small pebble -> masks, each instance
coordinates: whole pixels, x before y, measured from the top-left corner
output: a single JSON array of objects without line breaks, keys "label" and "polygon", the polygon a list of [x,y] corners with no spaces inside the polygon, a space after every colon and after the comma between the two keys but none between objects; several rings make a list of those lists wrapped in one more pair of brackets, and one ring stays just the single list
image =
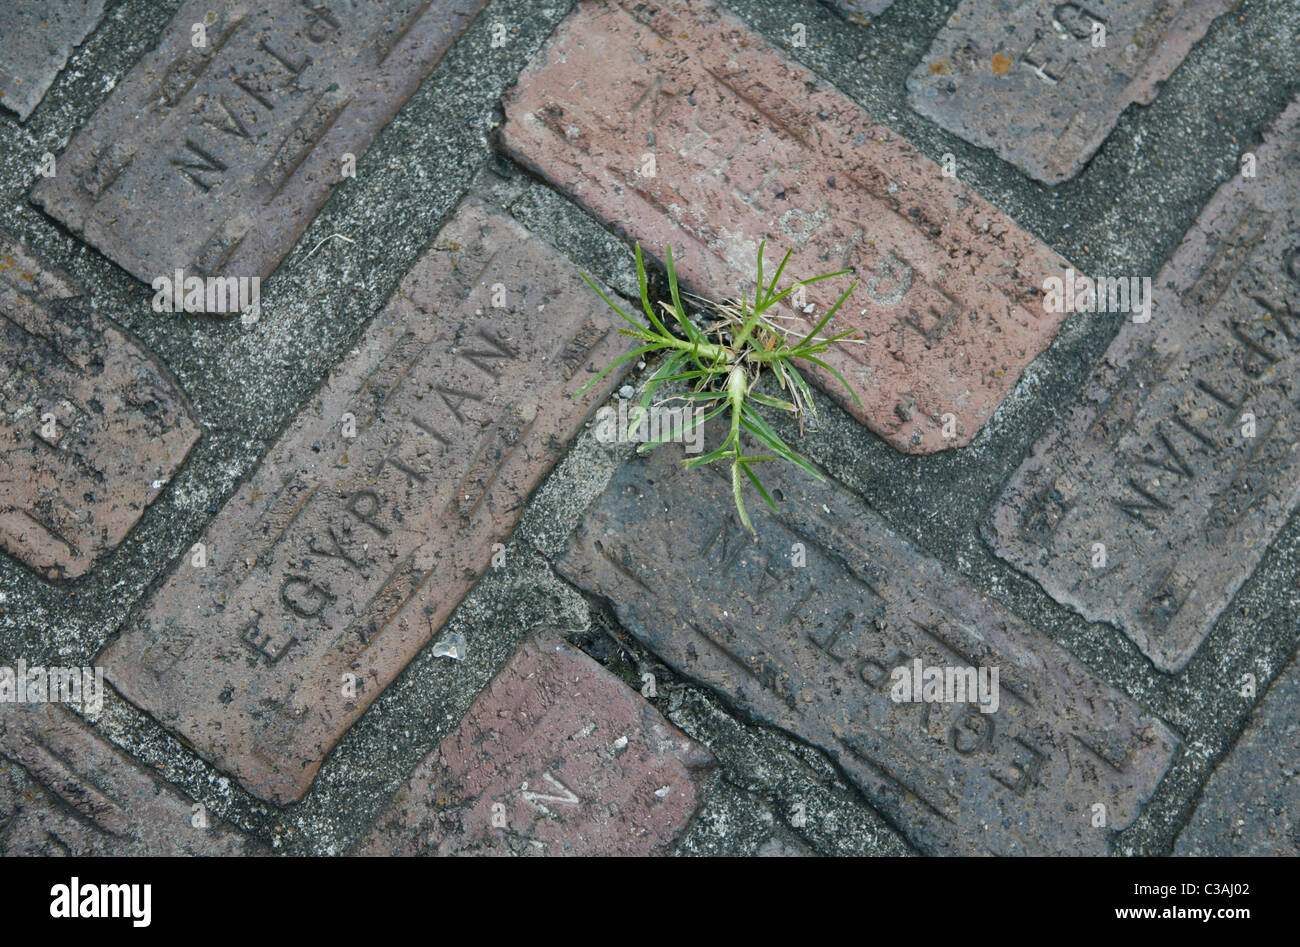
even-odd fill
[{"label": "small pebble", "polygon": [[468,645],[463,635],[459,633],[453,633],[444,640],[434,643],[432,651],[434,657],[446,657],[456,660],[464,659]]},{"label": "small pebble", "polygon": [[624,385],[619,390],[618,395],[620,399],[627,400],[631,399],[635,393],[635,389],[630,385]]}]

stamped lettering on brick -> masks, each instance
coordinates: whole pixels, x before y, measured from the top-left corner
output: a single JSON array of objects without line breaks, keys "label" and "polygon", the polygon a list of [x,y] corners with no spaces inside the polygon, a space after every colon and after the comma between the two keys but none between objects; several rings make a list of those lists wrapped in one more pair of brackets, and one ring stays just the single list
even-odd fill
[{"label": "stamped lettering on brick", "polygon": [[198,821],[194,803],[148,774],[122,752],[99,737],[76,715],[53,704],[0,704],[0,856],[39,855],[155,855],[241,855],[260,854],[255,846],[208,812]]},{"label": "stamped lettering on brick", "polygon": [[[139,618],[103,657],[109,678],[120,691],[189,739],[204,755],[261,797],[287,803],[304,794],[328,749],[439,628],[491,561],[492,546],[509,536],[525,501],[615,379],[576,399],[570,396],[594,373],[627,349],[609,314],[566,258],[499,212],[471,198],[462,204],[359,343],[273,448],[253,478],[226,504],[204,536],[211,560],[203,570],[182,561]],[[497,283],[505,288],[505,308],[493,307]],[[345,414],[355,419],[356,438],[345,437]]]},{"label": "stamped lettering on brick", "polygon": [[355,852],[364,855],[649,855],[661,853],[681,833],[703,800],[701,783],[713,762],[707,751],[673,727],[637,693],[556,634],[545,633],[526,641],[476,700],[461,723],[420,765]]},{"label": "stamped lettering on brick", "polygon": [[[827,392],[898,450],[923,454],[966,444],[1002,401],[1028,363],[1050,343],[1063,315],[1045,312],[1042,279],[1065,265],[1055,254],[892,132],[873,123],[859,106],[774,48],[739,19],[704,0],[632,3],[582,3],[561,25],[505,99],[507,118],[501,141],[511,155],[538,171],[596,215],[658,255],[671,242],[678,272],[691,290],[715,300],[738,296],[746,285],[752,300],[758,242],[767,238],[770,273],[787,248],[794,251],[785,277],[806,278],[847,266],[861,283],[837,321],[837,329],[862,328],[868,344],[838,348],[826,357],[850,379],[866,408],[862,410],[830,375],[818,375]],[[807,301],[822,313],[848,284],[846,277],[809,286]],[[955,436],[944,437],[944,414],[955,417]]]},{"label": "stamped lettering on brick", "polygon": [[1038,180],[1055,185],[1076,175],[1110,133],[1124,109],[1133,103],[1148,104],[1216,17],[1233,5],[1229,0],[1036,0],[963,0],[908,81],[909,101],[916,110],[975,145],[988,148]]},{"label": "stamped lettering on brick", "polygon": [[[733,705],[830,753],[877,807],[927,852],[1023,854],[1106,853],[1109,833],[1130,824],[1166,770],[1177,743],[1175,734],[1066,653],[932,559],[924,557],[846,490],[796,473],[764,471],[783,496],[779,517],[765,508],[753,514],[758,538],[753,542],[728,511],[730,483],[721,473],[685,472],[668,449],[626,463],[590,510],[559,563],[562,572],[581,587],[610,600],[623,626],[681,673],[723,694]],[[998,667],[1001,705],[990,714],[969,703],[898,703],[891,698],[891,672],[920,658],[928,666]],[[1092,823],[1097,804],[1105,806],[1106,827]]]},{"label": "stamped lettering on brick", "polygon": [[[1124,325],[1078,401],[1039,442],[991,511],[985,534],[998,555],[1032,576],[1055,598],[1094,621],[1108,621],[1126,632],[1162,671],[1176,672],[1186,665],[1300,500],[1300,361],[1300,103],[1290,105],[1257,154],[1257,177],[1232,179],[1215,195],[1157,280],[1151,322]],[[1105,546],[1104,566],[1095,564],[1097,543]]]},{"label": "stamped lettering on brick", "polygon": [[[344,154],[359,158],[479,10],[484,0],[393,0],[358,3],[345,0],[243,0],[218,4],[195,0],[183,6],[156,46],[132,71],[84,127],[58,162],[58,177],[38,182],[31,199],[135,276],[148,282],[182,268],[188,274],[267,278],[340,181]],[[205,45],[194,46],[195,24],[204,24]]]},{"label": "stamped lettering on brick", "polygon": [[86,38],[103,16],[104,0],[6,0],[0,7],[0,105],[10,109],[25,121],[41,100],[65,65],[73,49]]},{"label": "stamped lettering on brick", "polygon": [[106,320],[73,302],[79,293],[65,277],[43,268],[12,240],[0,234],[0,547],[49,579],[76,578],[89,570],[99,557],[115,549],[181,465],[200,433],[182,393],[163,367]]}]

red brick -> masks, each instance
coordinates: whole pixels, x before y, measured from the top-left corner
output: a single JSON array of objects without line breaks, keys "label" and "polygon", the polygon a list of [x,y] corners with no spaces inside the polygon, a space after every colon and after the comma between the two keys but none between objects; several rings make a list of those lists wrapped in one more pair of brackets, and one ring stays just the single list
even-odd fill
[{"label": "red brick", "polygon": [[[570,395],[625,348],[613,315],[586,286],[569,260],[501,213],[468,198],[404,280],[386,308],[273,448],[253,478],[231,498],[202,537],[210,553],[206,569],[181,561],[140,617],[103,656],[109,678],[126,696],[187,737],[204,755],[262,798],[284,803],[301,797],[335,741],[434,634],[492,560],[492,545],[508,539],[526,499],[615,380],[611,378],[580,399]],[[357,437],[343,435],[344,414],[355,416]],[[505,287],[505,308],[493,307],[494,285]],[[344,693],[346,673],[356,679],[356,696]]]},{"label": "red brick", "polygon": [[[1126,632],[1162,671],[1177,672],[1186,665],[1300,501],[1300,434],[1295,419],[1300,399],[1300,262],[1294,225],[1300,210],[1300,103],[1290,105],[1257,153],[1257,177],[1232,179],[1219,190],[1154,283],[1154,305],[1150,323],[1126,322],[1075,403],[1035,446],[990,512],[985,533],[997,554],[1035,578],[1050,595],[1094,621],[1108,621]],[[1255,415],[1256,437],[1244,436],[1246,412]],[[1104,546],[1105,562],[1098,560],[1096,544]]]},{"label": "red brick", "polygon": [[96,26],[103,14],[104,0],[7,0],[0,8],[0,34],[4,39],[4,47],[0,52],[0,104],[16,112],[21,120],[26,120],[62,70],[72,52]]},{"label": "red brick", "polygon": [[[865,329],[868,344],[839,348],[830,360],[854,383],[865,409],[824,374],[813,373],[842,405],[900,451],[926,453],[966,444],[1004,398],[1026,366],[1049,344],[1062,318],[1043,309],[1042,278],[1065,267],[1055,254],[888,129],[873,124],[861,107],[784,55],[736,17],[703,0],[653,3],[584,3],[568,16],[507,96],[502,145],[599,217],[658,256],[671,242],[679,274],[694,292],[716,299],[738,296],[742,285],[752,285],[758,242],[767,237],[769,275],[787,248],[795,250],[786,278],[804,278],[850,266],[862,283],[837,319],[838,329]],[[844,277],[812,286],[807,297],[821,313],[849,283]],[[943,437],[944,414],[955,416],[955,437]],[[655,156],[655,176],[641,174],[645,155]]]},{"label": "red brick", "polygon": [[[1166,725],[946,567],[916,550],[856,498],[834,483],[819,483],[794,468],[763,470],[766,486],[783,497],[778,516],[754,500],[755,540],[739,526],[731,506],[729,478],[712,468],[683,471],[680,454],[666,446],[624,465],[592,507],[558,563],[561,572],[585,590],[610,600],[623,627],[681,674],[719,692],[743,713],[819,746],[910,841],[931,854],[1106,854],[1113,831],[1130,825],[1168,768],[1178,740]],[[918,660],[932,667],[998,668],[1000,705],[988,714],[967,703],[905,703],[892,700],[892,671]],[[1105,826],[1092,823],[1097,804],[1105,806]]]},{"label": "red brick", "polygon": [[[1216,17],[1232,5],[1232,0],[1083,0],[1067,3],[1043,0],[1007,4],[1004,0],[963,0],[908,81],[909,101],[916,110],[974,144],[989,148],[1038,180],[1055,185],[1076,175],[1104,141],[1127,106],[1153,102],[1159,85],[1170,76]],[[1105,45],[1092,45],[1095,22],[1105,27]]]},{"label": "red brick", "polygon": [[195,827],[195,803],[147,773],[116,748],[99,737],[76,715],[53,704],[0,704],[0,856],[29,855],[259,855],[257,847],[209,813],[204,812],[207,828]]},{"label": "red brick", "polygon": [[[85,125],[58,161],[58,176],[38,182],[32,200],[139,279],[149,283],[180,268],[191,274],[265,278],[273,271],[341,180],[343,155],[361,156],[484,4],[484,0],[436,0],[421,4],[311,2],[295,0],[224,3],[193,0],[182,7],[158,41]],[[207,46],[193,46],[193,25],[206,22]]]},{"label": "red brick", "polygon": [[[10,239],[0,233],[0,546],[48,578],[76,578],[119,544],[177,470],[200,435],[184,396],[163,366],[102,317],[74,302],[79,293],[66,277],[42,267]],[[53,434],[45,436],[45,415],[54,415]]]},{"label": "red brick", "polygon": [[546,633],[526,641],[473,704],[460,725],[420,765],[356,852],[365,855],[650,855],[662,852],[683,830],[702,802],[701,781],[713,762],[707,751],[674,728],[642,697],[557,635]]}]

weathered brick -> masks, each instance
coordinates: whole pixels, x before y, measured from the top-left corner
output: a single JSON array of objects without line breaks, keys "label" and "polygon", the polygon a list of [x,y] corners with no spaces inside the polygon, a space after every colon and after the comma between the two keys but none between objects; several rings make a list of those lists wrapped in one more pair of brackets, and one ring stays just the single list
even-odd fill
[{"label": "weathered brick", "polygon": [[66,64],[72,50],[86,38],[103,16],[104,0],[6,0],[0,8],[0,104],[14,111],[25,122]]},{"label": "weathered brick", "polygon": [[[149,282],[183,268],[187,274],[266,278],[293,245],[342,177],[345,154],[359,158],[482,6],[485,0],[434,0],[352,4],[299,2],[295,0],[243,0],[220,4],[190,0],[167,27],[155,48],[143,58],[78,134],[58,163],[58,177],[38,182],[31,199],[139,279]],[[206,46],[192,46],[195,24],[206,24]]]},{"label": "weathered brick", "polygon": [[[103,656],[110,679],[126,696],[190,739],[200,752],[261,797],[285,803],[303,795],[329,748],[442,625],[512,531],[525,500],[614,381],[611,377],[580,399],[570,395],[625,348],[613,315],[587,288],[570,261],[503,214],[467,198],[404,280],[385,310],[290,426],[251,480],[233,496],[203,535],[210,562],[201,570],[182,560],[140,617]],[[345,435],[348,415],[355,420],[355,439]],[[356,681],[355,696],[345,692],[346,674]]]},{"label": "weathered brick", "polygon": [[[990,149],[1040,181],[1055,185],[1076,175],[1104,141],[1127,106],[1148,103],[1217,16],[1233,5],[1231,0],[1074,0],[963,0],[908,81],[909,99],[914,109],[973,144]],[[1104,28],[1103,45],[1094,45],[1095,24]]]},{"label": "weathered brick", "polygon": [[56,705],[1,703],[0,708],[0,856],[31,855],[259,855],[259,848],[209,813],[201,813],[208,827],[196,826],[197,805],[144,771],[122,752],[96,735],[78,716]]},{"label": "weathered brick", "polygon": [[1300,666],[1293,662],[1271,686],[1242,737],[1214,772],[1202,794],[1198,808],[1178,840],[1174,854],[1202,856],[1300,856],[1300,719],[1295,711],[1300,705]]},{"label": "weathered brick", "polygon": [[65,276],[42,267],[9,238],[0,233],[0,547],[48,578],[76,578],[118,545],[177,470],[200,435],[185,398],[166,370],[119,330],[97,314],[74,303],[79,292]]},{"label": "weathered brick", "polygon": [[[1065,267],[1055,254],[888,129],[873,124],[862,108],[777,50],[738,18],[703,0],[582,4],[565,20],[505,99],[507,118],[500,140],[511,155],[534,168],[596,215],[659,255],[672,242],[677,270],[691,290],[718,300],[739,295],[744,284],[752,288],[759,240],[768,238],[770,275],[787,247],[795,251],[785,276],[793,281],[849,266],[863,282],[836,320],[838,329],[864,329],[868,344],[839,347],[826,357],[854,383],[865,409],[821,369],[810,369],[835,399],[900,451],[926,453],[966,444],[997,407],[1030,361],[1048,345],[1062,318],[1043,309],[1042,278]],[[809,302],[823,313],[849,282],[843,278],[809,286]],[[944,437],[944,415],[951,415],[956,436]],[[792,331],[812,327],[795,317]]]},{"label": "weathered brick", "polygon": [[[1155,281],[1152,320],[1124,325],[1084,388],[1082,398],[1041,438],[990,512],[985,534],[998,555],[1034,577],[1053,597],[1094,621],[1108,621],[1123,630],[1165,672],[1183,669],[1300,500],[1300,437],[1294,418],[1300,399],[1300,246],[1297,242],[1300,220],[1300,102],[1289,107],[1258,152],[1257,177],[1235,178],[1220,188]],[[1254,437],[1248,434],[1247,412],[1254,416]]]},{"label": "weathered brick", "polygon": [[[611,600],[622,626],[682,674],[719,692],[738,709],[822,748],[897,827],[928,853],[1105,853],[1110,833],[1131,823],[1167,768],[1178,741],[1169,728],[944,566],[921,554],[843,488],[789,470],[764,470],[764,482],[781,501],[780,514],[753,509],[756,541],[739,527],[730,508],[730,480],[715,470],[684,471],[674,450],[662,448],[623,466],[575,534],[558,565],[577,585]],[[1000,706],[986,714],[968,703],[900,703],[891,699],[891,672],[920,658],[926,666],[999,668]],[[1095,805],[1105,806],[1106,828],[1094,827]]]},{"label": "weathered brick", "polygon": [[702,802],[701,781],[713,762],[707,751],[674,728],[638,694],[557,635],[545,633],[525,641],[471,707],[462,722],[419,766],[356,851],[365,855],[648,855],[660,853],[681,833]]}]

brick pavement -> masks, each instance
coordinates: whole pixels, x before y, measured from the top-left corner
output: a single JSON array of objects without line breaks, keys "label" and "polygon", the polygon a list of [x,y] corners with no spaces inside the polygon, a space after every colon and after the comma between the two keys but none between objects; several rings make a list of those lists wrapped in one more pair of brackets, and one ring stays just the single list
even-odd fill
[{"label": "brick pavement", "polygon": [[[0,313],[5,317],[0,495],[0,852],[586,854],[1295,853],[1294,655],[1300,632],[1291,407],[1300,297],[1295,89],[1300,11],[1283,2],[1022,4],[1007,33],[992,3],[585,1],[545,10],[511,0],[362,7],[239,1],[219,6],[129,0],[64,19],[0,58]],[[679,444],[640,459],[598,437],[591,415],[658,366],[631,364],[579,399],[572,393],[628,344],[580,270],[635,307],[631,239],[657,261],[670,240],[688,289],[720,299],[752,288],[753,249],[761,238],[800,275],[849,266],[860,284],[837,324],[865,330],[866,346],[840,361],[864,396],[861,410],[827,386],[809,431],[777,425],[829,479],[773,473],[780,513],[755,510],[756,540],[741,531],[718,473],[681,470]],[[158,310],[152,283],[174,273],[262,281],[255,319]],[[1129,291],[1101,306],[1059,282],[1081,274]],[[793,319],[815,317],[831,300],[819,286]]]}]

